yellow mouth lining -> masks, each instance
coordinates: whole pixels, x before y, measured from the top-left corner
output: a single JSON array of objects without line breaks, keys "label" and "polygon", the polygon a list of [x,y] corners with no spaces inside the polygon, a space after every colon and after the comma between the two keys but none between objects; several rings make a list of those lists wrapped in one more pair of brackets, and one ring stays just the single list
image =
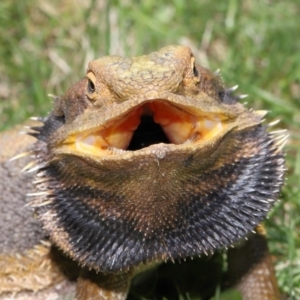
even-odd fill
[{"label": "yellow mouth lining", "polygon": [[[207,141],[215,137],[223,131],[225,124],[223,124],[220,117],[216,115],[211,116],[207,115],[196,116],[166,102],[157,100],[155,101],[150,101],[134,109],[124,116],[117,118],[98,128],[82,133],[76,135],[72,146],[74,150],[92,155],[100,156],[120,153],[127,150],[135,131],[141,123],[141,117],[145,115],[151,116],[154,122],[159,124],[170,143],[177,145],[189,143],[198,143]],[[118,150],[112,152],[111,149]]]}]

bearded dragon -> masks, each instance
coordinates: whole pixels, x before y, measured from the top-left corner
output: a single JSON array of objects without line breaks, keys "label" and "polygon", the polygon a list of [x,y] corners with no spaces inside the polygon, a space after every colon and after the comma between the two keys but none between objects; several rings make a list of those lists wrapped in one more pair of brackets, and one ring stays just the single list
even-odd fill
[{"label": "bearded dragon", "polygon": [[[113,56],[104,57],[90,62],[85,77],[69,89],[63,97],[54,97],[53,111],[45,118],[34,118],[27,128],[27,135],[17,136],[18,128],[2,134],[0,138],[1,205],[2,233],[0,263],[0,299],[48,299],[73,294],[76,285],[76,299],[126,299],[131,281],[133,277],[166,261],[174,261],[213,253],[248,237],[248,241],[230,251],[228,273],[245,299],[279,299],[279,293],[263,230],[258,224],[264,219],[278,197],[283,180],[284,162],[282,151],[287,136],[267,130],[273,124],[263,125],[264,111],[249,110],[238,101],[243,97],[233,95],[235,88],[225,89],[219,74],[197,65],[190,48],[182,46],[169,46],[148,55],[133,58]],[[71,277],[78,283],[71,283],[66,280]],[[15,154],[13,161],[6,161]]]}]

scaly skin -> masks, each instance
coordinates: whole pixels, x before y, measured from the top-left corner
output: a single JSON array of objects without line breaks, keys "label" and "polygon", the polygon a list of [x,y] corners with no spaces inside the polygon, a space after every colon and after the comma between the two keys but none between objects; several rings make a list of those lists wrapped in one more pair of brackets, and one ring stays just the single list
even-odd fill
[{"label": "scaly skin", "polygon": [[[41,243],[43,275],[53,279],[28,290],[42,290],[66,278],[63,273],[77,278],[76,299],[125,299],[132,279],[135,275],[164,261],[200,256],[231,245],[249,234],[266,216],[278,196],[283,179],[284,163],[281,151],[286,138],[270,134],[262,123],[264,112],[247,110],[223,85],[219,75],[197,65],[189,48],[180,46],[169,46],[147,56],[130,58],[106,57],[90,62],[86,77],[70,88],[63,97],[56,97],[53,109],[48,117],[40,120],[41,124],[33,124],[28,133],[38,140],[33,144],[28,135],[14,144],[15,135],[11,132],[1,137],[1,165],[4,178],[11,178],[0,185],[4,201],[9,202],[17,195],[17,205],[13,205],[17,215],[22,214],[26,193],[30,192],[30,203],[53,244],[65,253],[49,247],[47,242]],[[279,293],[267,248],[256,240],[263,238],[260,231],[248,238],[264,250],[253,253],[252,265],[234,272],[236,263],[247,264],[241,257],[250,248],[248,244],[240,247],[237,254],[230,256],[229,275],[246,299],[279,299]],[[28,224],[16,248],[7,228],[5,236],[6,248],[0,262],[5,266],[8,260],[7,249],[14,253],[23,253],[22,263],[30,265],[25,262],[29,252],[46,234],[40,230],[36,219],[25,217],[22,222]],[[33,189],[30,184],[33,178],[7,174],[20,169],[21,162],[15,162],[8,167],[5,162],[7,158],[28,148],[33,162],[25,167],[25,172],[34,172]],[[9,276],[15,287],[1,288],[0,293],[23,291],[17,271],[0,274],[0,282]],[[37,233],[27,240],[28,228],[37,228]],[[27,268],[38,279],[38,268]],[[60,294],[72,293],[72,283],[70,288]],[[248,293],[255,288],[255,296]],[[17,231],[23,232],[19,225]]]},{"label": "scaly skin", "polygon": [[228,253],[228,263],[229,267],[228,274],[231,279],[237,283],[237,288],[243,296],[243,300],[259,299],[263,300],[274,299],[285,299],[280,297],[279,291],[277,287],[277,281],[273,270],[271,258],[268,252],[267,243],[265,236],[265,232],[262,226],[259,226],[255,229],[257,234],[244,243],[240,248],[230,249]]}]

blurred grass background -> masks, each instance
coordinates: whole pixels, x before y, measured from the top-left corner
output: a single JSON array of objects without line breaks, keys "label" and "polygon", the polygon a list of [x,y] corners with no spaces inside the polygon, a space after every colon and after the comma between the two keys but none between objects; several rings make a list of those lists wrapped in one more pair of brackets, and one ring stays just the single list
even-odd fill
[{"label": "blurred grass background", "polygon": [[198,63],[214,70],[220,68],[225,82],[228,87],[239,83],[239,93],[251,95],[247,99],[249,107],[268,109],[270,112],[267,117],[268,121],[281,118],[280,128],[288,128],[291,136],[287,149],[288,178],[282,192],[282,199],[273,210],[267,223],[271,251],[274,256],[277,274],[281,289],[293,299],[300,299],[300,116],[300,0],[277,1],[235,0],[213,2],[209,0],[187,1],[122,0],[118,1],[92,0],[83,1],[67,0],[28,0],[24,1],[1,0],[0,8],[0,129],[4,129],[24,121],[30,116],[45,115],[51,108],[51,102],[47,94],[61,94],[84,75],[88,60],[109,54],[126,55],[130,56],[145,54],[170,44],[179,44],[191,46]]}]

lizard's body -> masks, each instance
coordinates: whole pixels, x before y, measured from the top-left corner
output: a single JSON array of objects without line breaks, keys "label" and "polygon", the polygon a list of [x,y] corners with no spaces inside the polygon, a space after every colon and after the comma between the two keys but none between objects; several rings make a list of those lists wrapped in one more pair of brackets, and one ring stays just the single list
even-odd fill
[{"label": "lizard's body", "polygon": [[[131,278],[141,271],[167,260],[198,256],[230,245],[247,235],[265,216],[277,196],[282,182],[283,164],[281,149],[284,139],[274,140],[261,124],[262,112],[249,112],[223,86],[219,76],[195,64],[191,51],[187,47],[171,46],[146,56],[132,58],[106,57],[90,63],[87,76],[68,91],[64,97],[57,97],[52,113],[38,125],[34,123],[31,133],[39,139],[33,147],[34,138],[15,134],[19,129],[0,135],[1,191],[2,199],[1,218],[9,216],[3,224],[4,239],[0,244],[0,262],[3,266],[0,276],[0,293],[23,291],[26,285],[29,291],[42,290],[41,298],[52,292],[57,294],[72,293],[75,284],[67,283],[60,292],[56,284],[69,277],[78,278],[77,299],[125,299]],[[232,256],[229,271],[234,279],[246,273],[239,285],[245,299],[278,299],[279,293],[265,243],[258,228],[259,234],[251,236],[248,244]],[[235,258],[252,246],[257,244],[260,250],[253,254],[254,260],[245,270],[236,270]],[[40,242],[46,237],[37,218],[26,206],[28,193],[32,193],[31,203],[53,242],[77,263],[66,258],[57,250],[51,248],[49,242]],[[18,173],[26,164],[25,159],[6,162],[10,157],[27,150],[36,162],[24,168],[26,172],[32,168],[33,173]],[[151,130],[141,129],[142,118]],[[23,271],[29,283],[22,283]],[[256,281],[262,272],[270,274]],[[76,265],[96,270],[97,274]],[[63,275],[62,269],[69,272],[68,276]]]}]

